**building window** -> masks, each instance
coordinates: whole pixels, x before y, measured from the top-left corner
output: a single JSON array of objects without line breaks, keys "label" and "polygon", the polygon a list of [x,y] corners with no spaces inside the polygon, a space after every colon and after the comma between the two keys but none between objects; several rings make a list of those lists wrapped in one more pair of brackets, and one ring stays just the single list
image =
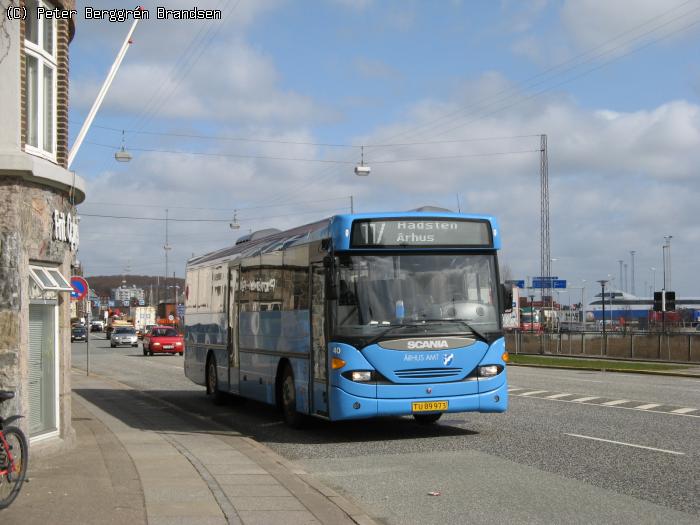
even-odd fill
[{"label": "building window", "polygon": [[37,17],[37,7],[41,6],[50,10],[53,6],[41,0],[26,0],[27,16],[25,23],[25,71],[26,81],[25,85],[27,106],[25,114],[26,138],[26,150],[55,160],[56,146],[56,87],[57,79],[56,24],[55,20]]}]

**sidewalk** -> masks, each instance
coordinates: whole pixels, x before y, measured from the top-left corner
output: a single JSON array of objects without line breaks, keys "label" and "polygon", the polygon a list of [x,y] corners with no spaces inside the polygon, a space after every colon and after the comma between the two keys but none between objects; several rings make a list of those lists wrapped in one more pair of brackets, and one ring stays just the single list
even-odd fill
[{"label": "sidewalk", "polygon": [[87,377],[73,373],[73,423],[77,436],[77,447],[68,453],[33,461],[30,454],[29,482],[10,508],[0,512],[0,522],[10,524],[151,524],[217,525],[222,524],[368,524],[374,522],[352,503],[314,480],[266,447],[210,420],[185,413],[143,393],[96,376]]}]

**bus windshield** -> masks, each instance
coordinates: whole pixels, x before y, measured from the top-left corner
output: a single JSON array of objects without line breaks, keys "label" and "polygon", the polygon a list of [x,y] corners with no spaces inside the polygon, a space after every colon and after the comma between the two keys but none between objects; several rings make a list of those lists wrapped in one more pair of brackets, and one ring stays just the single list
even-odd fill
[{"label": "bus windshield", "polygon": [[370,339],[385,335],[393,337],[472,332],[478,335],[500,331],[495,254],[382,254],[378,255],[340,255],[338,263],[337,299],[335,315],[335,335],[344,338]]}]

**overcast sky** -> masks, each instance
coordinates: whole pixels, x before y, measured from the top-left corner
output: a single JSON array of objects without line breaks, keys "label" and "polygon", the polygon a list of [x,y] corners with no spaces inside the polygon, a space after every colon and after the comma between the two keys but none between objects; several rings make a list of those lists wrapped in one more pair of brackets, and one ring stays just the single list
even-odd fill
[{"label": "overcast sky", "polygon": [[[452,1],[307,0],[213,0],[196,5],[222,9],[223,21],[155,21],[155,5],[189,9],[196,4],[186,0],[162,0],[143,4],[151,10],[152,20],[140,22],[120,71],[72,167],[87,183],[87,199],[79,208],[81,220],[80,258],[89,274],[164,274],[165,222],[94,217],[108,215],[164,219],[168,207],[169,220],[170,272],[183,277],[186,258],[231,244],[240,234],[267,227],[287,228],[349,210],[351,194],[357,211],[392,211],[432,205],[498,217],[503,241],[501,260],[519,280],[540,275],[540,133],[548,139],[552,273],[568,281],[577,302],[584,279],[588,299],[598,290],[597,279],[613,279],[613,287],[631,289],[631,249],[635,254],[635,292],[648,297],[652,281],[661,289],[663,237],[671,235],[671,286],[680,297],[700,296],[699,262],[700,244],[700,0]],[[71,46],[71,134],[76,135],[131,24],[81,19]],[[356,178],[352,168],[360,159],[361,144],[372,175]],[[123,164],[113,159],[123,137],[134,160]],[[93,7],[121,7],[124,2],[93,0]],[[619,259],[628,265],[626,285],[620,282]],[[235,209],[242,228],[229,228]],[[186,222],[181,219],[215,219],[221,222]]]}]

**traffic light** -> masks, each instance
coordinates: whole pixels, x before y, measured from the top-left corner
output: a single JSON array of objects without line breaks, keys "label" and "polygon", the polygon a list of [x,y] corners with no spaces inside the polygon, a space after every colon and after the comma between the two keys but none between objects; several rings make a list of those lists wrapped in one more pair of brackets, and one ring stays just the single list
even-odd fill
[{"label": "traffic light", "polygon": [[663,292],[658,291],[660,292],[654,292],[654,294],[653,311],[658,312],[663,311]]},{"label": "traffic light", "polygon": [[675,292],[673,291],[666,291],[665,294],[665,311],[675,311],[676,307],[675,302]]}]

